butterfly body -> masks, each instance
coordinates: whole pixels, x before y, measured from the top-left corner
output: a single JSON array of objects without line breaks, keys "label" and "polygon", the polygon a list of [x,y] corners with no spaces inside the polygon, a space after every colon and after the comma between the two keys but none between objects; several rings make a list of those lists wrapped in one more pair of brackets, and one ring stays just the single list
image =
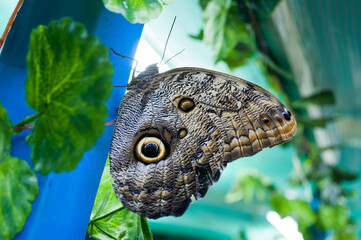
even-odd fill
[{"label": "butterfly body", "polygon": [[176,216],[182,215],[190,205],[192,195],[197,199],[204,197],[210,186],[217,182],[223,169],[228,163],[241,157],[250,156],[267,147],[271,147],[290,140],[296,132],[296,122],[293,116],[277,98],[267,91],[249,82],[226,74],[199,68],[186,68],[176,69],[160,74],[153,64],[148,70],[140,74],[131,81],[119,107],[109,155],[111,171],[114,181],[114,189],[124,206],[143,217],[154,218],[171,215]]}]

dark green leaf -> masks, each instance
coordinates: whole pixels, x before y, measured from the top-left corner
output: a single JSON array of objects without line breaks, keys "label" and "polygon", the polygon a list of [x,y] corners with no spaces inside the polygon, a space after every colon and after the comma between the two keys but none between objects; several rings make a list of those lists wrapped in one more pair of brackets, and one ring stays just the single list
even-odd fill
[{"label": "dark green leaf", "polygon": [[340,230],[344,228],[347,224],[348,220],[347,208],[343,206],[339,205],[333,206],[325,205],[321,205],[320,209],[319,210],[319,222],[318,222],[320,226],[321,227],[326,230]]},{"label": "dark green leaf", "polygon": [[96,37],[88,35],[84,27],[80,24],[74,22],[68,17],[61,20],[51,22],[48,27],[40,26],[32,32],[29,52],[27,57],[28,71],[28,77],[26,83],[27,103],[41,114],[37,121],[33,131],[29,134],[28,143],[33,146],[31,157],[36,171],[46,174],[53,170],[57,172],[73,169],[80,160],[84,151],[88,150],[94,145],[96,140],[102,133],[104,129],[104,122],[106,115],[106,107],[104,102],[110,94],[112,88],[111,79],[113,69],[108,57],[108,49],[98,41]]},{"label": "dark green leaf", "polygon": [[146,219],[142,219],[139,215],[128,210],[123,207],[120,201],[116,196],[113,190],[113,180],[109,172],[109,161],[107,161],[100,184],[91,215],[87,232],[91,238],[98,239],[153,239]]},{"label": "dark green leaf", "polygon": [[11,127],[12,129],[12,124],[10,119],[7,114],[6,110],[3,108],[1,104],[0,105],[0,163],[3,161],[10,152],[10,140],[12,133]]},{"label": "dark green leaf", "polygon": [[266,16],[271,14],[274,9],[280,1],[281,0],[241,0],[241,2],[245,2],[247,5],[249,7],[255,10],[256,12]]},{"label": "dark green leaf", "polygon": [[31,211],[31,203],[36,197],[38,193],[38,187],[36,175],[30,168],[26,162],[17,158],[10,157],[8,156],[5,160],[0,163],[0,230],[0,239],[12,239],[16,233],[20,231],[24,225],[27,218]]},{"label": "dark green leaf", "polygon": [[232,49],[228,55],[224,60],[225,62],[231,70],[235,69],[237,67],[244,65],[251,56],[252,56],[253,52],[249,45],[240,42],[234,47],[236,48]]},{"label": "dark green leaf", "polygon": [[310,128],[316,127],[325,128],[327,123],[336,119],[331,117],[318,118],[314,118],[300,117],[297,119],[297,123],[300,125],[302,125],[305,127],[312,127]]},{"label": "dark green leaf", "polygon": [[334,180],[339,183],[342,181],[353,181],[359,178],[359,174],[344,170],[344,169],[337,167],[332,167],[332,171]]},{"label": "dark green leaf", "polygon": [[210,0],[199,0],[199,4],[203,11],[205,8],[206,8],[209,1]]},{"label": "dark green leaf", "polygon": [[251,169],[244,169],[239,175],[237,180],[235,184],[231,190],[226,196],[226,202],[232,203],[238,201],[243,200],[247,203],[253,202],[255,200],[262,201],[266,199],[274,189],[274,187],[271,182],[267,177],[261,175],[257,170]]},{"label": "dark green leaf", "polygon": [[322,91],[313,95],[301,99],[297,101],[291,103],[293,107],[299,108],[302,107],[306,107],[310,104],[320,105],[335,104],[336,100],[335,101],[335,96],[333,92],[334,91],[327,90],[326,91]]},{"label": "dark green leaf", "polygon": [[161,2],[164,4],[169,4],[175,2],[175,0],[118,0],[103,0],[105,7],[110,11],[122,14],[129,22],[134,23],[146,23],[153,19],[158,17],[162,10],[162,6]]},{"label": "dark green leaf", "polygon": [[235,0],[240,15],[245,23],[251,23],[252,21],[251,15],[255,15],[256,21],[260,21],[263,18],[267,17],[272,13],[274,9],[280,1],[281,0]]},{"label": "dark green leaf", "polygon": [[194,39],[201,40],[203,39],[203,36],[204,32],[202,28],[199,33],[196,35],[194,35],[190,34],[189,36]]},{"label": "dark green leaf", "polygon": [[297,199],[293,200],[290,200],[285,197],[281,195],[276,195],[271,199],[271,203],[275,210],[277,212],[283,217],[290,216],[294,217],[298,223],[300,231],[302,232],[306,231],[307,228],[316,222],[316,215],[307,202],[302,200]]},{"label": "dark green leaf", "polygon": [[208,3],[206,8],[203,13],[203,19],[205,24],[204,29],[204,42],[212,47],[215,55],[215,62],[226,59],[239,42],[246,45],[251,45],[251,40],[247,30],[240,16],[239,16],[237,8],[235,4],[232,0],[228,0],[222,1],[213,0]]}]

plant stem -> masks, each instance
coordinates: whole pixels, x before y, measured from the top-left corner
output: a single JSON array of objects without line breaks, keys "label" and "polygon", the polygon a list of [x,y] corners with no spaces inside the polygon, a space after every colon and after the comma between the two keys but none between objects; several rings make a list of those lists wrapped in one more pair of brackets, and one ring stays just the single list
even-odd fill
[{"label": "plant stem", "polygon": [[[27,117],[23,120],[18,123],[14,126],[15,131],[19,132],[26,129],[30,129],[34,127],[34,125],[33,124],[29,125],[26,124],[32,123],[32,122],[43,114],[43,110],[42,112],[39,112],[29,117]],[[28,126],[25,126],[26,125]]]},{"label": "plant stem", "polygon": [[6,37],[11,27],[18,12],[20,8],[24,1],[25,0],[19,0],[11,16],[3,33],[0,39],[0,51],[2,47],[4,42],[5,42]]}]

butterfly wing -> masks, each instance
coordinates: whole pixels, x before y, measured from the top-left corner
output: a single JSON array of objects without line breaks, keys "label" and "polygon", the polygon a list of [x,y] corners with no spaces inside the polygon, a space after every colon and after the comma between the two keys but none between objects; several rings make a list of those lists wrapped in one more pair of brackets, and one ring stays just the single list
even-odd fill
[{"label": "butterfly wing", "polygon": [[273,146],[290,140],[296,131],[296,123],[294,118],[281,102],[269,92],[247,81],[224,74],[203,69],[183,68],[163,73],[136,79],[120,104],[109,156],[115,191],[125,207],[145,217],[154,218],[171,215],[178,216],[182,215],[190,205],[192,195],[197,199],[204,197],[210,186],[216,182],[227,163],[240,157],[253,155],[264,148]]}]

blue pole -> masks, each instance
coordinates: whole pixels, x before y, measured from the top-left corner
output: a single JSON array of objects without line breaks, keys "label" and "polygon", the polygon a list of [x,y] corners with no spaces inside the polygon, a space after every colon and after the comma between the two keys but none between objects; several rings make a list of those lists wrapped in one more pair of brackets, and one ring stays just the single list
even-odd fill
[{"label": "blue pole", "polygon": [[[25,0],[7,37],[0,59],[0,100],[15,124],[34,113],[26,103],[25,98],[24,84],[26,79],[26,68],[25,59],[27,54],[31,30],[41,24],[47,25],[50,21],[59,19],[65,16],[70,16],[75,20],[84,24],[90,34],[94,34],[99,37],[100,41],[107,46],[126,56],[133,57],[144,25],[128,23],[120,14],[112,13],[105,9],[100,0],[55,0],[51,1],[39,0]],[[36,239],[84,239],[90,215],[104,165],[107,157],[113,126],[108,126],[93,148],[84,154],[83,158],[73,171],[60,173],[51,173],[45,176],[37,174],[39,185],[39,195],[33,203],[31,212],[22,231],[16,235],[15,239],[29,240]],[[131,68],[132,62],[110,53],[110,58],[114,66],[113,85],[126,85]],[[30,130],[27,130],[12,138],[12,150],[11,155],[25,160],[32,166],[30,159],[30,147],[26,144],[25,139]],[[110,98],[107,102],[108,108],[107,121],[115,119],[117,109],[125,90],[124,88],[114,88]]]}]

